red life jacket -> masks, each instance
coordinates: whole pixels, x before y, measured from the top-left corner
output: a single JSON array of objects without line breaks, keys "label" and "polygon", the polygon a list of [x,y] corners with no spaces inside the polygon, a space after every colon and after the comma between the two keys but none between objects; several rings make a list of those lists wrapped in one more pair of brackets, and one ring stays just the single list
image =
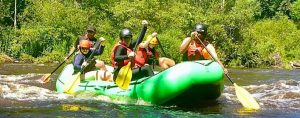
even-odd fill
[{"label": "red life jacket", "polygon": [[132,53],[132,50],[123,44],[119,43],[118,43],[113,47],[112,52],[113,52],[111,58],[112,56],[112,66],[115,68],[124,66],[128,64],[130,60],[128,59],[127,59],[122,62],[117,62],[113,61],[115,60],[115,53],[118,46],[120,46],[124,47],[127,51],[127,56],[131,51]]},{"label": "red life jacket", "polygon": [[136,66],[141,67],[145,65],[147,60],[148,60],[148,57],[147,52],[145,48],[141,48],[139,47],[136,54],[135,58]]},{"label": "red life jacket", "polygon": [[[205,59],[202,53],[203,51],[201,50],[205,49],[201,44],[197,44],[195,41],[194,44],[190,44],[187,50],[187,57],[189,61],[196,60],[200,60]],[[196,48],[197,50],[194,49]]]},{"label": "red life jacket", "polygon": [[154,54],[147,48],[138,48],[137,54],[136,54],[135,58],[136,66],[141,67],[145,65],[148,61],[149,58],[153,56],[156,56],[154,57],[159,58],[159,55],[157,51],[153,52],[156,54]]}]

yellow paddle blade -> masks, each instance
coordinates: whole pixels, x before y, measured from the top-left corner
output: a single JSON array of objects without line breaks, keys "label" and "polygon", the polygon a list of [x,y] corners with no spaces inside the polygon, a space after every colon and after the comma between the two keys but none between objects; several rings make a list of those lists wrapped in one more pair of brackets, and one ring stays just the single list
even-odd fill
[{"label": "yellow paddle blade", "polygon": [[40,79],[40,82],[43,83],[47,83],[50,79],[51,74],[47,74],[43,75]]},{"label": "yellow paddle blade", "polygon": [[234,83],[235,91],[238,99],[242,104],[245,108],[252,109],[260,109],[260,107],[256,100],[254,99],[250,93],[243,88],[238,86],[236,83]]},{"label": "yellow paddle blade", "polygon": [[116,78],[116,81],[117,87],[118,85],[121,89],[126,90],[129,88],[130,83],[132,76],[132,71],[130,65],[131,67],[131,63],[130,61],[127,65],[122,67],[119,72]]},{"label": "yellow paddle blade", "polygon": [[79,86],[80,82],[80,76],[81,72],[78,72],[78,73],[72,76],[72,78],[71,78],[65,83],[64,88],[64,92],[69,93],[67,94],[71,94],[75,93],[75,90],[78,84]]}]

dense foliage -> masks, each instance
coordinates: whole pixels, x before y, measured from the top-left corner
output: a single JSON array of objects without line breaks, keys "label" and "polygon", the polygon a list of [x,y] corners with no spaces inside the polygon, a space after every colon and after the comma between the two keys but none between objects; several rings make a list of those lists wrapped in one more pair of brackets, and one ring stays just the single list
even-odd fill
[{"label": "dense foliage", "polygon": [[144,18],[150,22],[146,36],[154,32],[158,32],[158,36],[162,43],[164,49],[169,57],[180,63],[182,57],[179,53],[179,47],[183,39],[189,34],[196,23],[204,23],[209,24],[209,35],[218,52],[221,59],[226,65],[231,66],[259,67],[268,66],[285,66],[289,61],[300,60],[300,37],[299,33],[300,6],[300,2],[295,0],[212,0],[141,0],[37,0],[17,0],[17,24],[14,28],[14,16],[15,0],[0,0],[0,27],[0,52],[22,61],[40,63],[44,63],[58,61],[62,61],[75,41],[77,37],[85,33],[86,26],[94,25],[97,29],[96,38],[103,37],[107,40],[105,52],[99,58],[110,64],[111,48],[118,40],[118,33],[122,28],[127,27],[131,29],[134,33],[135,40],[141,28],[141,22]]}]

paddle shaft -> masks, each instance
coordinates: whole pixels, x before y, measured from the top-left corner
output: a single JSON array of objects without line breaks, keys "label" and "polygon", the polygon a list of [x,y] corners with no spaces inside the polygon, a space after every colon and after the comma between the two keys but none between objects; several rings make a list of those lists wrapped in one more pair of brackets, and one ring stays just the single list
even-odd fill
[{"label": "paddle shaft", "polygon": [[[138,42],[138,40],[135,44],[134,48],[133,49],[134,54],[135,53],[137,48]],[[135,54],[133,58],[130,58],[130,62],[132,62],[135,58]],[[135,63],[131,63],[131,64],[131,68],[133,65],[132,64],[136,64]]]},{"label": "paddle shaft", "polygon": [[159,37],[156,37],[159,45],[165,57],[166,56],[167,56],[161,44],[159,39],[157,38]]},{"label": "paddle shaft", "polygon": [[52,71],[50,75],[52,75],[59,67],[63,65],[66,61],[67,60],[75,53],[77,49],[75,50],[69,55],[68,56],[68,57],[64,59],[65,60],[58,65],[60,66],[58,66]]}]

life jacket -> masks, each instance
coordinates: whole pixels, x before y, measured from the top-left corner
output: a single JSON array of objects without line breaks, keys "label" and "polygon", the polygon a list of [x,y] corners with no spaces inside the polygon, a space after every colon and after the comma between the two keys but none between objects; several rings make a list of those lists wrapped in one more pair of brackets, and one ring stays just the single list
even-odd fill
[{"label": "life jacket", "polygon": [[115,62],[114,59],[115,61],[115,56],[116,50],[118,46],[121,46],[127,50],[126,56],[127,55],[131,52],[132,52],[132,50],[123,44],[119,43],[118,43],[113,47],[112,52],[113,52],[111,58],[112,56],[112,66],[115,68],[121,67],[127,65],[128,64],[130,60],[128,59],[126,59],[122,62]]},{"label": "life jacket", "polygon": [[[203,44],[198,44],[195,42],[192,43],[194,44],[191,43],[188,48],[187,51],[187,58],[189,61],[198,60],[203,60],[209,58],[208,55],[209,55],[205,48],[201,45]],[[206,41],[205,43],[207,43]],[[198,50],[195,50],[196,49]]]},{"label": "life jacket", "polygon": [[141,67],[145,65],[147,60],[148,60],[147,50],[145,48],[141,48],[139,47],[136,53],[135,60],[136,64],[135,62],[136,66]]},{"label": "life jacket", "polygon": [[[158,52],[154,50],[155,51],[152,51],[148,48],[139,48],[138,50],[135,58],[136,66],[141,67],[143,66],[148,62],[149,58],[154,57],[158,58],[159,56]],[[154,52],[155,54],[152,53]]]}]

